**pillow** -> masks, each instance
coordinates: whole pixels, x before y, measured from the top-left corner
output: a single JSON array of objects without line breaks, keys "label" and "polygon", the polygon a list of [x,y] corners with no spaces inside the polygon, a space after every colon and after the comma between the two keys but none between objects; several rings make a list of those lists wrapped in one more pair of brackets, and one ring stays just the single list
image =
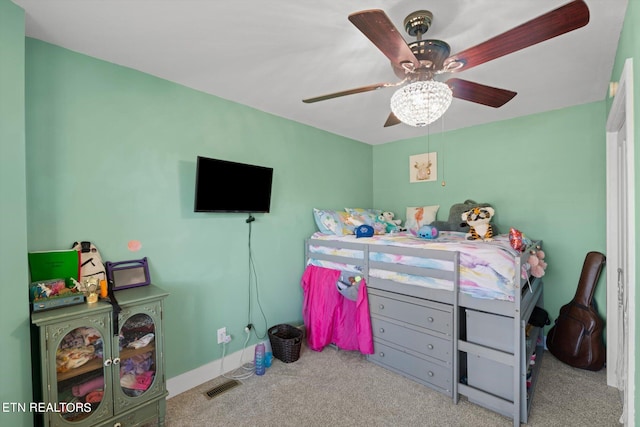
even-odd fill
[{"label": "pillow", "polygon": [[353,234],[354,226],[347,223],[348,213],[344,211],[340,211],[314,208],[313,211],[315,221],[319,231],[324,234],[332,234],[336,235]]},{"label": "pillow", "polygon": [[406,216],[405,228],[409,230],[417,231],[424,225],[430,224],[436,220],[436,216],[439,209],[439,205],[432,205],[434,206],[411,207],[407,207]]},{"label": "pillow", "polygon": [[346,212],[356,220],[363,223],[367,225],[373,226],[376,222],[377,218],[382,212],[381,210],[361,208],[345,208]]},{"label": "pillow", "polygon": [[343,228],[342,233],[345,234],[355,234],[355,230],[356,226],[352,224],[349,220],[350,216],[348,212],[344,211],[336,211],[338,215],[338,218]]}]

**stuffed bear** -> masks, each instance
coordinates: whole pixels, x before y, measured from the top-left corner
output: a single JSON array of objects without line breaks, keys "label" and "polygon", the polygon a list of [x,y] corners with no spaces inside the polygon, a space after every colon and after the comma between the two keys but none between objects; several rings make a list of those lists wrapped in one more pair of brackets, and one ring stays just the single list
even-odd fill
[{"label": "stuffed bear", "polygon": [[544,261],[545,255],[544,251],[541,249],[536,250],[538,251],[532,250],[527,262],[530,268],[531,275],[537,278],[543,277],[547,266],[547,263]]},{"label": "stuffed bear", "polygon": [[467,240],[475,240],[492,241],[494,234],[493,228],[490,222],[495,213],[494,209],[490,207],[477,207],[463,213],[461,216],[462,221],[467,223],[470,226],[469,231],[465,236]]}]

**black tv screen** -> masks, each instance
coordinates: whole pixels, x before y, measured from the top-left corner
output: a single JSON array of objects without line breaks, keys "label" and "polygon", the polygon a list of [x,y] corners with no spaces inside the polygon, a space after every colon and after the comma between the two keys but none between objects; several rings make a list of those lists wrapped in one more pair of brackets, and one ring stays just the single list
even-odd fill
[{"label": "black tv screen", "polygon": [[198,156],[197,159],[194,212],[234,212],[257,213],[268,213],[270,208],[273,168],[234,162]]}]

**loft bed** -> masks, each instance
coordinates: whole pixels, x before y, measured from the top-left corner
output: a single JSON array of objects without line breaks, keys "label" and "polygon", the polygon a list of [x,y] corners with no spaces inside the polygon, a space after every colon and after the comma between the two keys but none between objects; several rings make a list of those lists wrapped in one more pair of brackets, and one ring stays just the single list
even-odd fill
[{"label": "loft bed", "polygon": [[532,250],[541,249],[542,241],[533,241],[522,253],[511,248],[507,234],[496,236],[492,242],[466,241],[464,233],[443,232],[434,240],[420,239],[409,233],[397,233],[358,238],[352,235],[337,236],[317,232],[304,242],[306,264],[342,271],[341,275],[357,274],[364,277],[367,287],[375,353],[366,357],[371,361],[450,396],[456,404],[460,395],[467,396],[468,400],[511,418],[516,426],[527,421],[543,350],[542,329],[528,326],[528,320],[535,306],[543,307],[543,288],[541,279],[531,277],[526,262]]}]

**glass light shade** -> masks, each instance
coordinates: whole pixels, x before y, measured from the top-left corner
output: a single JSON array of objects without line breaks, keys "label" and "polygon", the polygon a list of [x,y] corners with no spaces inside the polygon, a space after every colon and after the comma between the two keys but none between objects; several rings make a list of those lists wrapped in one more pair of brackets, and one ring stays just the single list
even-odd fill
[{"label": "glass light shade", "polygon": [[452,92],[448,85],[444,83],[431,80],[414,82],[402,87],[395,92],[391,98],[390,106],[393,113],[400,121],[406,124],[417,127],[426,126],[441,117],[451,104],[452,98]]}]

